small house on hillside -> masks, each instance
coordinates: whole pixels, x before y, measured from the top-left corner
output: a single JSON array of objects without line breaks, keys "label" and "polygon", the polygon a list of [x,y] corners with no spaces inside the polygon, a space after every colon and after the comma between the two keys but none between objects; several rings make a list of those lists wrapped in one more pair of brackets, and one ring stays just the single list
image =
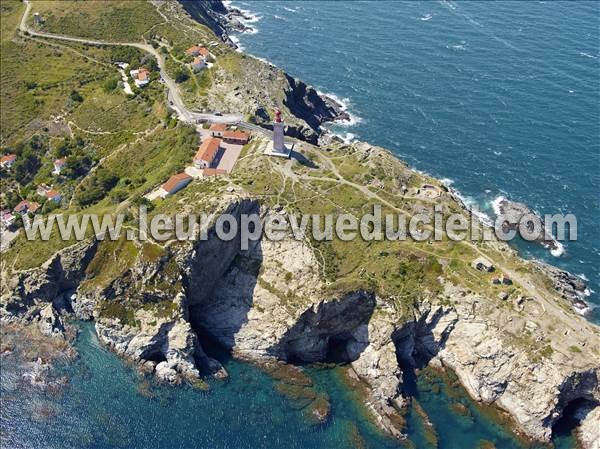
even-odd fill
[{"label": "small house on hillside", "polygon": [[196,56],[192,62],[191,65],[192,69],[196,72],[201,70],[208,66],[207,65],[205,58],[200,56]]},{"label": "small house on hillside", "polygon": [[472,262],[472,267],[480,271],[490,272],[494,270],[494,267],[492,263],[487,259],[483,257],[479,257]]},{"label": "small house on hillside", "polygon": [[212,136],[215,137],[222,137],[224,132],[227,130],[227,125],[222,123],[214,123],[210,126],[209,130]]},{"label": "small house on hillside", "polygon": [[209,52],[208,49],[202,46],[198,45],[194,45],[186,50],[186,54],[189,56],[201,56],[205,58],[209,56]]},{"label": "small house on hillside", "polygon": [[194,166],[200,169],[205,168],[209,168],[213,162],[220,148],[221,140],[213,137],[208,137],[210,138],[205,139],[199,148],[193,160]]},{"label": "small house on hillside", "polygon": [[39,185],[38,186],[36,192],[39,196],[46,197],[46,195],[51,189],[52,191],[52,187],[47,185],[48,184],[41,184]]},{"label": "small house on hillside", "polygon": [[38,210],[40,206],[38,203],[32,202],[25,200],[24,200],[17,204],[13,210],[16,213],[23,215],[28,213],[32,213],[33,214]]},{"label": "small house on hillside", "polygon": [[134,81],[134,84],[138,87],[142,87],[148,84],[150,80],[150,71],[143,67],[136,70],[131,70],[130,73],[131,76]]},{"label": "small house on hillside", "polygon": [[0,167],[5,168],[11,168],[14,163],[16,160],[16,154],[10,153],[12,154],[7,154],[1,157],[0,160]]},{"label": "small house on hillside", "polygon": [[66,163],[66,158],[59,158],[61,159],[56,159],[54,162],[54,167],[53,174],[58,175],[60,174]]},{"label": "small house on hillside", "polygon": [[183,172],[177,174],[170,177],[168,181],[163,184],[159,190],[159,196],[163,198],[167,196],[171,195],[182,189],[186,186],[191,182],[193,178],[189,175]]},{"label": "small house on hillside", "polygon": [[52,188],[52,187],[45,184],[40,184],[35,192],[39,195],[47,199],[59,203],[62,198],[61,194],[57,191]]},{"label": "small house on hillside", "polygon": [[242,131],[236,131],[225,131],[223,134],[223,141],[227,143],[240,145],[244,145],[248,142],[249,138],[249,134]]}]

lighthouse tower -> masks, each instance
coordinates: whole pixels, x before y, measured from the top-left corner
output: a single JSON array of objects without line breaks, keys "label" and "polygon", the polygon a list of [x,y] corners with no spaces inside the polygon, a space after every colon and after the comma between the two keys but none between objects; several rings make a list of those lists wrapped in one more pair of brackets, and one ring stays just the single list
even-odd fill
[{"label": "lighthouse tower", "polygon": [[287,149],[285,148],[284,137],[284,123],[281,118],[281,111],[276,109],[275,116],[275,120],[273,124],[273,150],[276,152],[287,153]]},{"label": "lighthouse tower", "polygon": [[275,119],[273,123],[273,138],[272,143],[270,143],[265,153],[266,154],[274,156],[289,157],[292,149],[285,147],[284,134],[284,129],[285,125],[281,117],[281,111],[276,109],[275,115]]}]

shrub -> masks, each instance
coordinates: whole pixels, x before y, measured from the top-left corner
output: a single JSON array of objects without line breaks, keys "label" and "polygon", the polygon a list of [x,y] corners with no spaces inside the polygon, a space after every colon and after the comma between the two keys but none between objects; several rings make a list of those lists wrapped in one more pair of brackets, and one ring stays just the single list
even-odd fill
[{"label": "shrub", "polygon": [[189,78],[189,74],[183,69],[178,69],[175,74],[175,80],[177,83],[181,83],[187,81]]},{"label": "shrub", "polygon": [[70,95],[71,100],[75,101],[80,103],[83,102],[83,98],[80,93],[76,90],[73,90]]}]

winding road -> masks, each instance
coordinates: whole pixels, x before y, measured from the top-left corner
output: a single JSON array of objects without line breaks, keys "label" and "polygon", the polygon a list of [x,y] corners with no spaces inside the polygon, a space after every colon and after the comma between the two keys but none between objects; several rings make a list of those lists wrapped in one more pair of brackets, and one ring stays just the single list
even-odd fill
[{"label": "winding road", "polygon": [[128,46],[137,48],[150,54],[156,58],[160,70],[160,74],[166,85],[168,90],[168,98],[170,106],[177,112],[180,118],[187,122],[194,124],[206,121],[218,123],[223,123],[232,124],[241,122],[243,118],[242,114],[224,114],[220,115],[214,114],[196,112],[186,107],[176,83],[168,74],[163,56],[149,44],[132,42],[111,42],[87,39],[56,34],[40,32],[34,30],[29,27],[27,22],[31,8],[31,4],[29,0],[24,0],[26,7],[19,26],[20,31],[36,37],[47,38],[78,43],[87,45],[104,46]]}]

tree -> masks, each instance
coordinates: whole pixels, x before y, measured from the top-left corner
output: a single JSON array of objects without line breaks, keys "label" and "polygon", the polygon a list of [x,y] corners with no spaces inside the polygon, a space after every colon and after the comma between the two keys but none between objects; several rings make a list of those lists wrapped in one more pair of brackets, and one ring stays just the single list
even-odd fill
[{"label": "tree", "polygon": [[189,75],[187,71],[186,70],[179,68],[175,73],[175,80],[177,83],[181,83],[186,81],[189,79]]},{"label": "tree", "polygon": [[49,200],[44,203],[44,204],[42,208],[42,214],[46,214],[60,207],[60,203],[55,201]]},{"label": "tree", "polygon": [[72,90],[71,94],[70,95],[71,100],[81,103],[84,100],[80,93],[76,90]]},{"label": "tree", "polygon": [[114,78],[110,78],[104,82],[103,87],[106,93],[114,91],[118,86],[118,83],[120,79],[119,77],[112,77]]},{"label": "tree", "polygon": [[84,175],[88,171],[90,166],[92,162],[90,157],[86,155],[82,156],[77,156],[73,155],[66,158],[63,174],[70,179],[74,179]]},{"label": "tree", "polygon": [[13,166],[14,170],[15,178],[21,185],[25,185],[31,181],[37,173],[41,165],[39,157],[35,154],[31,148],[26,148],[17,159]]}]

